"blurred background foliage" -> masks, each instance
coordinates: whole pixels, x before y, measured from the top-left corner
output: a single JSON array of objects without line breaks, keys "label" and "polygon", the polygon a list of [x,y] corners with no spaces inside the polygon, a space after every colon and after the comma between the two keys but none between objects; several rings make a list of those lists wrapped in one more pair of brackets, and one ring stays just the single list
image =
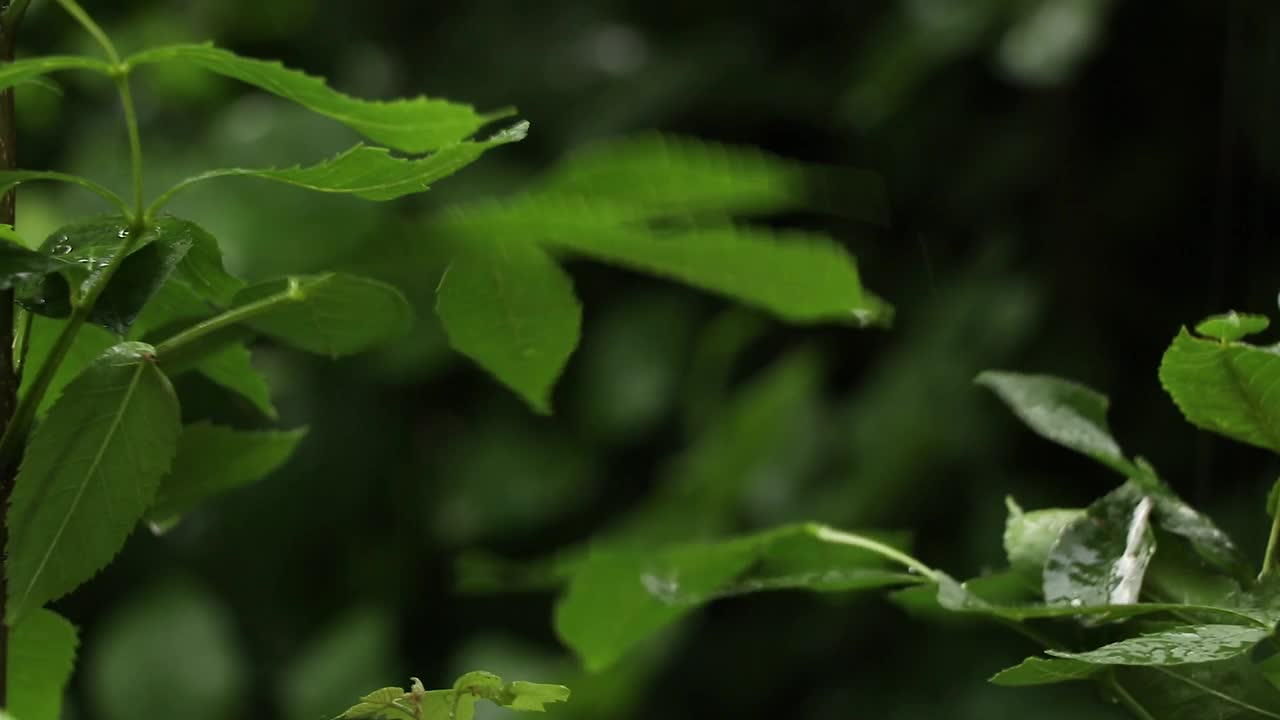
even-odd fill
[{"label": "blurred background foliage", "polygon": [[[158,43],[205,40],[328,76],[338,88],[369,98],[422,92],[491,108],[516,104],[533,131],[417,200],[379,207],[246,180],[216,182],[180,197],[172,211],[200,222],[221,238],[234,271],[257,278],[324,268],[355,268],[401,285],[420,310],[414,335],[376,355],[334,364],[264,345],[256,352],[287,426],[312,427],[300,454],[270,480],[211,503],[164,537],[136,534],[118,563],[58,607],[83,629],[84,644],[69,713],[77,719],[331,717],[359,693],[419,675],[432,687],[472,668],[573,686],[575,700],[550,712],[558,718],[883,718],[1102,717],[1087,690],[998,690],[984,680],[1033,649],[997,627],[926,624],[881,599],[778,594],[721,602],[601,675],[584,676],[551,631],[552,599],[530,565],[527,593],[460,592],[457,560],[471,591],[511,569],[500,558],[535,561],[620,524],[644,537],[683,539],[812,518],[849,528],[912,528],[918,556],[961,577],[1000,565],[1005,493],[1029,507],[1082,505],[1114,484],[1105,471],[1033,437],[970,380],[989,366],[1065,374],[1111,393],[1115,434],[1254,550],[1262,546],[1264,486],[1280,469],[1265,454],[1194,433],[1159,389],[1154,368],[1179,325],[1226,308],[1272,313],[1280,283],[1280,8],[1263,0],[1147,4],[1092,0],[887,0],[750,4],[584,0],[338,3],[307,0],[120,0],[92,7],[125,52]],[[447,249],[422,221],[435,207],[511,192],[575,146],[647,128],[748,145],[823,165],[871,168],[885,176],[895,212],[891,230],[798,215],[780,221],[830,231],[856,252],[865,282],[899,309],[893,330],[796,329],[706,295],[599,265],[569,264],[585,308],[583,343],[555,394],[556,415],[542,419],[445,345],[430,305]],[[205,74],[155,67],[139,77],[151,188],[207,167],[313,162],[353,143],[346,129]],[[126,187],[126,143],[108,85],[66,74],[62,95],[34,86],[19,88],[23,167],[66,169]],[[72,216],[100,211],[81,195],[36,186],[21,192],[19,228],[39,238]],[[23,37],[26,53],[93,51],[87,39],[48,3],[37,1]],[[262,423],[254,410],[191,378],[187,416]],[[829,208],[856,201],[835,181],[822,188]]]}]

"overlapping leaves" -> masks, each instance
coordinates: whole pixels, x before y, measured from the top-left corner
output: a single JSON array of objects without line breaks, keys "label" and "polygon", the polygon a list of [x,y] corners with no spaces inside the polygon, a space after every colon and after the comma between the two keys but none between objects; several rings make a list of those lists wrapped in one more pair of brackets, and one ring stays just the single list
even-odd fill
[{"label": "overlapping leaves", "polygon": [[411,678],[411,686],[408,692],[398,687],[383,688],[363,696],[358,703],[337,716],[336,720],[472,720],[477,702],[483,700],[516,711],[543,712],[548,704],[568,701],[571,693],[566,686],[519,681],[505,683],[496,675],[483,671],[472,671],[458,678],[452,688],[427,691],[418,678]]}]

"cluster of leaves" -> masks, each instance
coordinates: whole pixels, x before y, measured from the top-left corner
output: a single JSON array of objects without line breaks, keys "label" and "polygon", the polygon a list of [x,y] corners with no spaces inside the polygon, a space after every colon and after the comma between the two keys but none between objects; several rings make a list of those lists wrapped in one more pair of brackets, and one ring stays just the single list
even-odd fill
[{"label": "cluster of leaves", "polygon": [[339,715],[335,720],[472,720],[477,702],[483,699],[498,706],[518,711],[544,712],[546,704],[568,701],[570,690],[562,685],[543,684],[520,681],[504,684],[499,676],[483,671],[473,671],[460,676],[451,689],[426,691],[419,678],[411,678],[411,687],[407,692],[398,687],[381,688],[362,697],[359,702]]},{"label": "cluster of leaves", "polygon": [[[1124,482],[1088,507],[1024,511],[1011,498],[1004,542],[1010,567],[962,583],[904,553],[902,537],[849,533],[813,524],[786,527],[731,539],[658,545],[640,542],[624,528],[555,558],[551,579],[565,586],[554,615],[558,633],[590,669],[600,670],[617,662],[644,639],[714,599],[777,588],[836,593],[871,588],[897,588],[890,597],[901,606],[924,617],[963,616],[993,620],[1012,627],[1043,646],[1046,652],[997,674],[992,682],[1010,687],[1091,680],[1138,718],[1280,717],[1280,655],[1275,652],[1274,635],[1280,616],[1280,585],[1275,572],[1277,535],[1274,531],[1260,576],[1250,570],[1240,549],[1212,520],[1183,501],[1143,458],[1125,455],[1107,427],[1107,397],[1079,384],[1054,377],[990,371],[977,377],[1037,434],[1091,458],[1119,474]],[[1241,341],[1269,324],[1264,317],[1228,313],[1179,333],[1160,364],[1159,380],[1192,424],[1280,454],[1280,418],[1270,394],[1280,381],[1280,350]],[[1275,492],[1268,509],[1275,516]]]},{"label": "cluster of leaves", "polygon": [[[120,57],[109,39],[74,0],[57,0],[102,46],[106,59],[50,55],[0,66],[0,90],[67,70],[90,72],[116,84],[124,107],[133,160],[133,203],[93,180],[53,171],[0,170],[0,191],[38,180],[71,183],[101,196],[119,212],[66,225],[35,245],[6,226],[0,234],[0,289],[14,289],[19,307],[14,370],[20,379],[19,405],[0,443],[0,465],[18,466],[8,509],[6,624],[12,628],[8,709],[23,720],[53,720],[74,662],[77,634],[68,622],[44,607],[92,578],[115,557],[139,522],[161,533],[210,496],[259,480],[286,461],[307,430],[245,429],[201,421],[185,423],[172,378],[195,372],[258,408],[265,425],[278,418],[266,380],[252,365],[251,344],[259,337],[332,358],[354,354],[401,336],[411,324],[411,309],[397,288],[366,277],[330,272],[248,284],[226,271],[217,239],[194,222],[162,213],[176,194],[211,179],[238,175],[382,202],[422,192],[492,148],[521,140],[529,127],[523,121],[481,140],[469,139],[486,125],[515,111],[480,113],[468,106],[424,97],[383,102],[364,101],[332,90],[320,78],[206,45],[176,45]],[[431,220],[424,231],[451,245],[454,258],[439,287],[437,309],[453,345],[521,394],[535,410],[550,411],[550,389],[578,341],[581,311],[570,281],[553,256],[570,253],[666,277],[748,303],[795,322],[887,323],[890,308],[862,287],[852,256],[829,237],[735,223],[733,217],[801,207],[812,169],[747,150],[653,136],[595,146],[570,159],[518,197],[460,207]],[[309,167],[216,169],[186,179],[145,202],[141,139],[129,86],[136,71],[161,63],[186,66],[232,78],[344,124],[370,141]],[[564,698],[561,690],[471,674],[447,692],[373,693],[411,717],[442,717],[429,708],[449,706],[448,717],[468,717],[476,698],[521,710]],[[768,557],[783,567],[827,531],[802,528],[740,545],[745,563]],[[883,189],[867,175],[851,212],[863,221],[885,221]]]}]

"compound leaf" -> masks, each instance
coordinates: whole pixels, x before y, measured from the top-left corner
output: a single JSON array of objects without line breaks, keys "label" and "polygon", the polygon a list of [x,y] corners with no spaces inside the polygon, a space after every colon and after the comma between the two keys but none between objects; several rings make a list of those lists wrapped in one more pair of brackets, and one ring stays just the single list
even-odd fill
[{"label": "compound leaf", "polygon": [[120,550],[134,525],[145,513],[177,449],[180,426],[178,404],[172,388],[154,361],[153,347],[129,341],[109,349],[67,387],[32,436],[16,478],[9,513],[8,573],[9,587],[6,622],[15,623],[40,606],[71,591],[97,573]]},{"label": "compound leaf", "polygon": [[125,64],[131,67],[151,63],[186,63],[248,84],[301,105],[318,114],[329,117],[355,130],[373,141],[407,153],[421,153],[441,148],[465,139],[489,122],[512,114],[514,110],[504,110],[488,114],[479,114],[471,106],[423,97],[382,102],[357,99],[333,90],[320,78],[287,68],[280,63],[246,58],[209,44],[165,46],[144,51],[129,58]]},{"label": "compound leaf", "polygon": [[443,276],[437,292],[437,311],[453,347],[479,364],[520,395],[539,413],[549,413],[551,389],[578,343],[582,310],[569,277],[546,253],[533,244],[517,240],[475,237],[460,249]]},{"label": "compound leaf", "polygon": [[8,690],[7,709],[25,720],[58,720],[61,716],[62,699],[73,669],[78,643],[77,630],[67,620],[49,610],[39,609],[32,612],[11,631],[8,648],[7,681]]}]

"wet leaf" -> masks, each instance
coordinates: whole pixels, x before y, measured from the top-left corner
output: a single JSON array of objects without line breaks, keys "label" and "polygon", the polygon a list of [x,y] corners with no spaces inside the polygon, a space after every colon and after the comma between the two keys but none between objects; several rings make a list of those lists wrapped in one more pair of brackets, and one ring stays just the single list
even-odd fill
[{"label": "wet leaf", "polygon": [[989,680],[994,684],[1009,687],[1018,687],[1061,683],[1088,679],[1103,669],[1099,665],[1072,659],[1051,659],[1036,657],[1031,657],[1016,666],[1000,671]]},{"label": "wet leaf", "polygon": [[1125,486],[1105,496],[1091,505],[1086,514],[1063,529],[1049,554],[1043,575],[1045,600],[1048,604],[1075,607],[1133,604],[1137,602],[1148,563],[1156,550],[1150,523],[1153,501],[1144,495],[1136,495]]},{"label": "wet leaf", "polygon": [[1179,627],[1123,640],[1086,652],[1047,651],[1051,656],[1093,664],[1141,666],[1150,665],[1180,665],[1211,662],[1229,659],[1247,653],[1258,643],[1271,635],[1268,629],[1255,626],[1227,625],[1193,625]]}]

